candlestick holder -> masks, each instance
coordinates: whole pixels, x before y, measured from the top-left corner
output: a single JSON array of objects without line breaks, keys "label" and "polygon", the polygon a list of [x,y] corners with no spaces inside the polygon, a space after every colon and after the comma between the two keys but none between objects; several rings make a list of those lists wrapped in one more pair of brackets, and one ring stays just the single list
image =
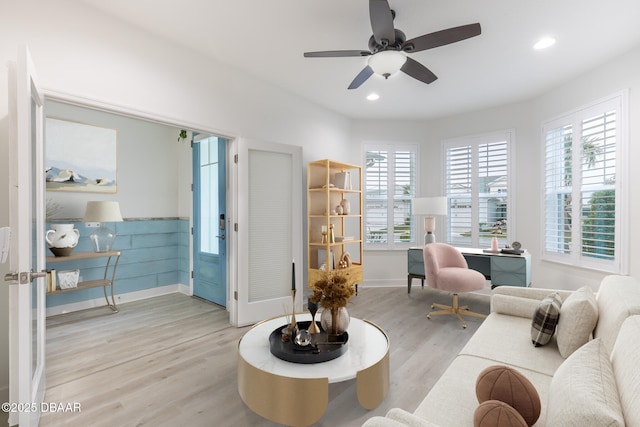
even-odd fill
[{"label": "candlestick holder", "polygon": [[297,320],[296,322],[295,311],[295,299],[296,291],[294,288],[291,292],[292,296],[292,313],[291,320],[289,325],[289,329],[291,336],[291,337],[295,337],[298,331]]}]

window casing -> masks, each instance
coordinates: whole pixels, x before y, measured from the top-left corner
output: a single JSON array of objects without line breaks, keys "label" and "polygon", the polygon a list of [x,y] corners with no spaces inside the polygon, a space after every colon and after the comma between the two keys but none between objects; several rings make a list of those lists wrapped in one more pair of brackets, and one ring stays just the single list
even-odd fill
[{"label": "window casing", "polygon": [[511,187],[510,160],[512,149],[512,130],[493,134],[468,137],[444,141],[443,146],[445,177],[445,193],[448,203],[448,213],[446,217],[446,242],[455,246],[466,247],[490,247],[493,236],[497,238],[501,247],[510,242],[509,231],[515,229],[511,217],[513,202]]},{"label": "window casing", "polygon": [[416,235],[415,219],[411,214],[411,201],[417,193],[416,187],[418,180],[418,146],[414,144],[403,145],[387,144],[364,144],[364,181],[365,249],[404,249],[417,243]]},{"label": "window casing", "polygon": [[627,238],[623,230],[627,230],[626,199],[623,183],[627,181],[625,164],[621,160],[627,158],[626,127],[624,116],[625,94],[617,94],[543,124],[544,166],[543,246],[543,259],[582,267],[620,274],[627,274]]}]

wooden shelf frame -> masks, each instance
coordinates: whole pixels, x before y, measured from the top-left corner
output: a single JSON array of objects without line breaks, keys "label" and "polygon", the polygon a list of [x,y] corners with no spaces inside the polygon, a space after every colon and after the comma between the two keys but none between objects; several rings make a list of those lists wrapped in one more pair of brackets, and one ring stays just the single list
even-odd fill
[{"label": "wooden shelf frame", "polygon": [[[363,179],[361,166],[333,160],[325,159],[307,163],[307,220],[308,254],[308,273],[309,283],[313,283],[322,274],[318,259],[318,250],[324,250],[326,255],[333,253],[333,264],[330,259],[326,264],[329,269],[337,268],[343,253],[348,252],[352,260],[352,265],[344,270],[354,279],[355,283],[361,283],[363,276],[362,266],[363,254]],[[321,227],[325,226],[328,230],[333,223],[335,236],[351,236],[352,240],[329,242],[322,243]],[[351,175],[351,189],[345,189],[334,186],[335,174],[349,171]],[[349,200],[351,207],[350,213],[342,216],[332,212],[343,199]]]}]

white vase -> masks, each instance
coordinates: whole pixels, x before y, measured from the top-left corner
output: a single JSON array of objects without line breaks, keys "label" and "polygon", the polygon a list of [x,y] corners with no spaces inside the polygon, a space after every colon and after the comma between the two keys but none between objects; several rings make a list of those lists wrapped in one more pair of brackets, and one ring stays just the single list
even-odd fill
[{"label": "white vase", "polygon": [[80,234],[78,230],[74,228],[74,224],[52,224],[51,229],[46,232],[45,240],[50,248],[74,248],[78,242]]},{"label": "white vase", "polygon": [[345,215],[349,215],[350,213],[350,201],[347,199],[342,199],[341,204],[344,216]]}]

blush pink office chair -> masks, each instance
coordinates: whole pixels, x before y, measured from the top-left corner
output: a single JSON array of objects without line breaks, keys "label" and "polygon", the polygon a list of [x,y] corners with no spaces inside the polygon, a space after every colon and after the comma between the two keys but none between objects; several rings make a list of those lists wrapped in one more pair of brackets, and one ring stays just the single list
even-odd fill
[{"label": "blush pink office chair", "polygon": [[477,271],[469,269],[466,261],[462,254],[453,246],[443,243],[432,243],[425,245],[423,252],[425,271],[428,286],[440,290],[453,293],[453,306],[434,303],[430,307],[440,309],[428,313],[427,318],[431,319],[431,315],[452,314],[457,315],[464,329],[467,325],[462,314],[485,319],[486,315],[470,311],[468,306],[459,306],[458,299],[458,293],[484,289],[486,284],[485,276]]}]

